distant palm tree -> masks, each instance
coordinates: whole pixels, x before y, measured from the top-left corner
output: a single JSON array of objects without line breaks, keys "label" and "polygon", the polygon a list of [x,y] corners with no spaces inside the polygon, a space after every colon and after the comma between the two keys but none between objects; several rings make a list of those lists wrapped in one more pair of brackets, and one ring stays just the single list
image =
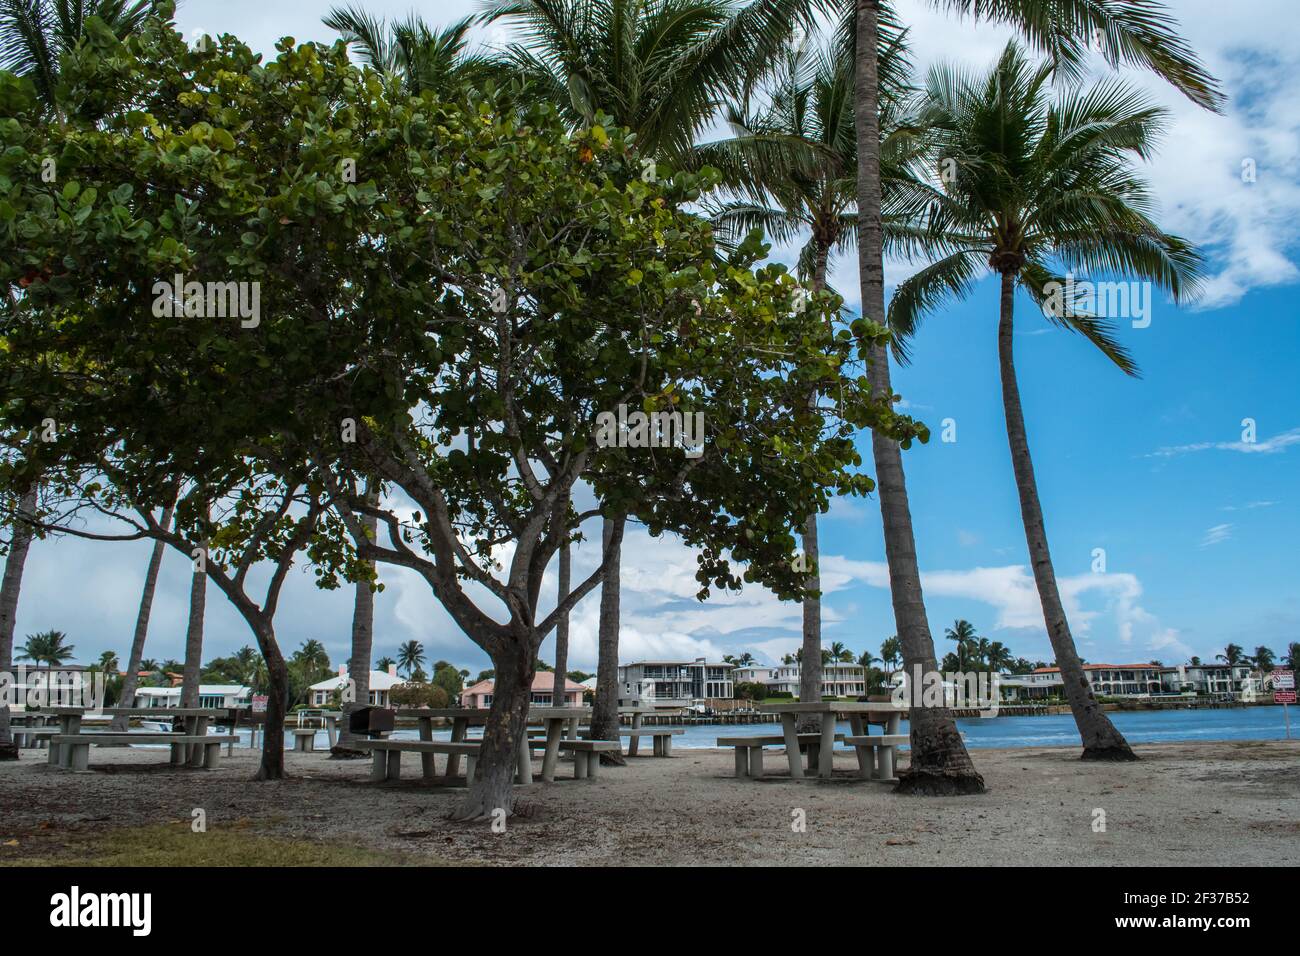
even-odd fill
[{"label": "distant palm tree", "polygon": [[875,663],[884,661],[874,656],[869,650],[864,650],[858,657],[856,662],[861,666],[865,668],[869,668],[873,667]]},{"label": "distant palm tree", "polygon": [[16,660],[29,660],[37,664],[58,666],[74,656],[75,646],[65,644],[67,634],[56,630],[51,630],[27,636],[25,645],[19,649]]},{"label": "distant palm tree", "polygon": [[387,656],[383,656],[376,661],[375,668],[381,672],[385,672],[397,662],[392,658]]},{"label": "distant palm tree", "polygon": [[98,665],[100,669],[106,673],[116,673],[119,669],[119,659],[115,651],[107,650],[102,652],[98,660]]},{"label": "distant palm tree", "polygon": [[988,669],[993,672],[1000,673],[1007,671],[1015,660],[1009,649],[999,641],[994,641],[989,644],[985,658]]},{"label": "distant palm tree", "polygon": [[1233,666],[1243,662],[1244,658],[1244,649],[1240,646],[1230,642],[1225,648],[1224,653],[1216,655],[1216,660],[1222,661],[1228,665]]},{"label": "distant palm tree", "polygon": [[409,640],[398,647],[398,662],[399,668],[405,671],[409,677],[416,668],[421,666],[425,661],[424,647],[417,640]]},{"label": "distant palm tree", "polygon": [[842,660],[844,654],[847,650],[846,645],[838,641],[834,641],[830,647],[830,659],[834,661]]},{"label": "distant palm tree", "polygon": [[1256,647],[1254,654],[1250,658],[1253,665],[1261,671],[1268,672],[1274,669],[1276,658],[1275,652],[1269,648],[1261,645]]},{"label": "distant palm tree", "polygon": [[914,164],[915,190],[895,189],[888,214],[916,221],[916,238],[903,246],[940,257],[899,286],[888,312],[897,356],[905,362],[908,342],[923,316],[945,300],[967,296],[986,266],[1000,279],[1000,314],[997,330],[1004,414],[1030,560],[1047,630],[1088,759],[1136,759],[1130,747],[1099,706],[1084,675],[1059,592],[1029,446],[1014,363],[1014,299],[1017,285],[1030,294],[1050,322],[1081,335],[1125,373],[1136,374],[1136,367],[1109,322],[1092,314],[1095,303],[1060,270],[1135,276],[1169,292],[1178,301],[1195,294],[1200,278],[1200,255],[1184,239],[1164,233],[1149,216],[1150,192],[1132,164],[1151,155],[1167,114],[1119,80],[1053,95],[1047,90],[1054,66],[1032,64],[1013,41],[990,72],[976,77],[944,65],[932,68],[926,80],[922,123],[933,143],[925,161]]},{"label": "distant palm tree", "polygon": [[1288,646],[1287,654],[1284,661],[1289,669],[1296,670],[1300,670],[1300,642],[1291,642]]},{"label": "distant palm tree", "polygon": [[958,670],[966,672],[968,659],[976,640],[976,632],[973,624],[963,619],[955,621],[953,627],[945,629],[945,637],[955,642],[957,646],[956,654],[958,663]]},{"label": "distant palm tree", "polygon": [[1189,660],[1190,665],[1199,667],[1201,664],[1201,660],[1198,656],[1192,655]]},{"label": "distant palm tree", "polygon": [[139,0],[128,4],[127,0],[0,0],[0,69],[31,78],[40,101],[50,108],[57,108],[57,89],[61,57],[76,48],[83,38],[86,21],[92,16],[100,18],[119,38],[137,30],[154,5],[153,0]]},{"label": "distant palm tree", "polygon": [[383,73],[401,78],[408,91],[416,94],[426,91],[447,92],[460,84],[478,84],[492,77],[503,79],[508,75],[503,66],[485,53],[470,51],[469,34],[474,18],[465,18],[440,29],[433,28],[415,13],[390,25],[358,6],[334,7],[323,20],[324,25],[338,31],[349,45],[359,53],[364,63]]},{"label": "distant palm tree", "polygon": [[882,663],[886,664],[890,669],[896,669],[902,658],[902,646],[896,634],[882,641],[881,650],[881,657]]}]

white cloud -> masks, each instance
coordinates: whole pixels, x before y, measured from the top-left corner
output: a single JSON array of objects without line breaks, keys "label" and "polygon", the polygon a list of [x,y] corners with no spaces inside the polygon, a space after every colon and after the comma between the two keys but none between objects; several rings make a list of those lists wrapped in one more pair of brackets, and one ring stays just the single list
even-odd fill
[{"label": "white cloud", "polygon": [[1201,548],[1206,548],[1223,542],[1231,538],[1234,527],[1232,523],[1225,523],[1210,527],[1206,532],[1201,542]]},{"label": "white cloud", "polygon": [[1247,454],[1269,454],[1283,451],[1287,448],[1300,442],[1300,427],[1296,427],[1264,440],[1251,442],[1237,441],[1200,442],[1176,446],[1167,446],[1158,449],[1146,457],[1172,457],[1184,454],[1209,450],[1235,451]]}]

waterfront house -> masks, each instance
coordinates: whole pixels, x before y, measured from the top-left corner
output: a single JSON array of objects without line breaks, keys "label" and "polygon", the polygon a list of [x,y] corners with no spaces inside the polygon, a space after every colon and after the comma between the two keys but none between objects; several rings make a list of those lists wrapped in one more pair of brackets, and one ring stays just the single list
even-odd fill
[{"label": "waterfront house", "polygon": [[701,657],[691,662],[673,661],[643,661],[620,665],[618,669],[618,686],[619,706],[649,706],[671,708],[688,706],[697,701],[730,699],[734,697],[733,664],[707,661]]},{"label": "waterfront house", "polygon": [[762,665],[746,665],[733,667],[732,676],[733,684],[749,683],[768,684],[772,681],[776,668]]},{"label": "waterfront house", "polygon": [[[389,665],[387,672],[371,670],[369,674],[369,698],[368,702],[371,706],[386,707],[390,705],[390,693],[393,688],[405,683],[397,674],[396,665]],[[318,708],[329,706],[335,693],[341,693],[348,683],[348,671],[346,665],[341,665],[337,675],[312,685],[309,689],[309,701],[311,707]]]},{"label": "waterfront house", "polygon": [[[461,696],[461,707],[488,708],[492,704],[495,682],[491,679],[478,682],[462,691]],[[553,695],[556,681],[553,672],[539,672],[535,674],[532,682],[530,703],[535,706],[553,706]],[[562,706],[576,707],[582,705],[583,686],[565,677]]]},{"label": "waterfront house", "polygon": [[[201,708],[251,708],[252,689],[248,686],[231,685],[200,684],[197,706]],[[137,687],[132,706],[140,708],[175,708],[181,706],[182,688],[177,686],[169,687]]]},{"label": "waterfront house", "polygon": [[[834,662],[822,665],[821,697],[858,697],[866,694],[866,672],[863,665]],[[773,693],[788,693],[795,697],[799,696],[801,673],[801,664],[781,665],[771,669],[771,676],[765,683]]]},{"label": "waterfront house", "polygon": [[1189,664],[1167,669],[1171,672],[1166,679],[1166,686],[1172,689],[1175,685],[1180,692],[1193,691],[1200,695],[1233,698],[1241,697],[1245,688],[1251,681],[1251,665],[1242,663],[1230,665],[1225,663],[1213,664],[1202,664],[1195,665]]}]

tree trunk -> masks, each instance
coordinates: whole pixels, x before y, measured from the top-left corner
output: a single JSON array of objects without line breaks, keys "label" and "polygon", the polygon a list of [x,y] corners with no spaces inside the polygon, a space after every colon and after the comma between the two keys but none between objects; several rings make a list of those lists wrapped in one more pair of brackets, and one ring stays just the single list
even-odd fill
[{"label": "tree trunk", "polygon": [[[369,680],[373,642],[374,606],[374,592],[370,581],[356,582],[349,664],[348,668],[353,700],[343,702],[337,745],[331,751],[331,758],[350,759],[365,758],[369,752],[353,749],[358,738],[349,731],[349,715],[352,710],[369,705]],[[373,540],[377,526],[377,518],[363,515],[362,523]],[[371,490],[367,499],[372,503],[377,503],[378,493]]]},{"label": "tree trunk", "polygon": [[491,656],[495,670],[493,699],[485,725],[475,778],[471,781],[464,802],[450,815],[453,820],[503,819],[514,812],[514,795],[512,785],[517,765],[517,742],[525,735],[538,642],[529,640],[524,642],[512,641]]},{"label": "tree trunk", "polygon": [[205,613],[207,576],[206,571],[196,571],[192,573],[189,617],[187,629],[182,681],[181,706],[187,708],[199,707],[199,696]]},{"label": "tree trunk", "polygon": [[[810,568],[807,586],[818,593],[804,598],[802,609],[802,658],[800,670],[800,701],[820,701],[823,680],[821,619],[820,614],[820,573],[819,568],[818,517],[815,512],[807,520],[802,534],[804,556]],[[817,243],[814,258],[813,290],[818,293],[824,290],[830,247],[819,235],[813,237]],[[821,728],[821,718],[814,714],[804,714],[799,717],[797,731],[801,733],[819,733]],[[814,391],[809,394],[808,402],[810,410],[816,415],[817,395]]]},{"label": "tree trunk", "polygon": [[[878,38],[879,0],[857,0],[855,112],[858,163],[858,252],[863,315],[883,325],[885,321],[879,115]],[[906,668],[911,675],[919,665],[923,672],[937,671],[933,641],[926,616],[900,446],[887,436],[872,432],[872,446],[883,525],[893,607]],[[918,688],[914,687],[910,709],[910,768],[901,772],[897,792],[940,795],[984,792],[984,781],[974,767],[947,707],[922,707]],[[887,347],[874,346],[868,376],[875,397],[892,397]]]},{"label": "tree trunk", "polygon": [[268,681],[268,698],[262,759],[254,779],[260,781],[284,779],[284,743],[285,721],[289,689],[288,682],[287,665],[279,648],[272,624],[267,622],[258,624],[255,634],[267,667]]},{"label": "tree trunk", "polygon": [[[17,607],[25,563],[33,535],[32,526],[20,519],[13,525],[10,545],[0,586],[0,675],[12,674],[13,669],[13,654]],[[0,698],[0,759],[18,759],[18,753],[11,734],[10,708],[7,700]],[[38,506],[38,486],[34,484],[19,500],[18,514],[34,517]]]},{"label": "tree trunk", "polygon": [[[566,695],[569,642],[569,616],[566,612],[556,624],[555,667],[555,675],[552,694],[552,705],[558,707],[567,706]],[[558,585],[558,600],[563,600],[571,591],[571,556],[570,545],[566,542],[561,547],[559,554]]]},{"label": "tree trunk", "polygon": [[1004,410],[1009,444],[1029,554],[1047,631],[1063,681],[1063,686],[1083,742],[1082,760],[1134,760],[1138,758],[1098,704],[1079,659],[1056,583],[1027,437],[1014,366],[1013,337],[1014,275],[1004,270],[1001,277],[1001,297],[998,339]]},{"label": "tree trunk", "polygon": [[[619,741],[618,696],[618,667],[620,612],[620,574],[621,546],[627,517],[626,513],[604,519],[602,531],[602,552],[605,568],[601,589],[599,620],[597,685],[592,717],[591,731],[592,739]],[[602,754],[602,763],[626,765],[621,753]]]},{"label": "tree trunk", "polygon": [[[146,640],[161,562],[166,545],[162,540],[155,540],[145,578],[131,646],[118,705],[124,707],[132,707],[138,685],[138,674]],[[111,729],[113,733],[125,733],[129,728],[129,717],[122,715],[113,718]],[[173,500],[164,510],[160,526],[165,532],[170,526],[175,503]]]}]

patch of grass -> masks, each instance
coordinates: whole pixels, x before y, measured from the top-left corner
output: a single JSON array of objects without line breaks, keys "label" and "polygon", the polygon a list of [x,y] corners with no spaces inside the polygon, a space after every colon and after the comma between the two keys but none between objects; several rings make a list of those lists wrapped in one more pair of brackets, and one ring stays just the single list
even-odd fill
[{"label": "patch of grass", "polygon": [[360,847],[270,836],[255,832],[247,820],[230,826],[214,827],[205,833],[194,833],[187,822],[120,828],[66,835],[60,845],[38,855],[12,855],[0,852],[0,866],[49,866],[72,865],[92,867],[140,866],[145,867],[292,867],[313,866],[340,867],[449,865],[444,859]]}]

